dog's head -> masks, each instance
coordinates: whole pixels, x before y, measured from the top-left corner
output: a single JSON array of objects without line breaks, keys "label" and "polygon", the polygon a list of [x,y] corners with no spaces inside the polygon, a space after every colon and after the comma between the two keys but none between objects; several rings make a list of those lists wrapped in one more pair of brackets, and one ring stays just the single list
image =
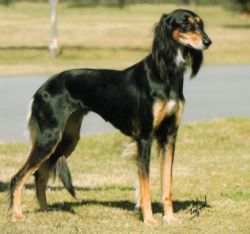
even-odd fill
[{"label": "dog's head", "polygon": [[189,47],[198,50],[202,50],[206,49],[210,46],[212,42],[211,40],[205,32],[204,29],[204,25],[203,21],[199,16],[192,12],[188,10],[181,10],[181,9],[175,11],[168,15],[164,17],[168,26],[169,30],[171,30],[173,39],[178,43],[183,46]]},{"label": "dog's head", "polygon": [[204,24],[202,19],[198,15],[191,11],[182,9],[178,9],[171,13],[162,15],[160,20],[155,29],[155,37],[153,45],[153,54],[155,49],[157,53],[162,55],[167,52],[171,52],[171,50],[174,55],[176,48],[182,48],[183,54],[185,58],[191,58],[192,76],[195,76],[198,72],[203,60],[202,50],[206,49],[210,46],[212,42],[204,30]]}]

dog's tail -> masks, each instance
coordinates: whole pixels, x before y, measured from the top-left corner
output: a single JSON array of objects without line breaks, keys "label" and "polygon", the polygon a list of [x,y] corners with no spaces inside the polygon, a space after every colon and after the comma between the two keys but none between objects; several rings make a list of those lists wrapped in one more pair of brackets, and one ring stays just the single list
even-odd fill
[{"label": "dog's tail", "polygon": [[124,149],[122,153],[122,157],[129,159],[136,160],[138,154],[138,150],[137,147],[136,142],[132,142],[124,145]]},{"label": "dog's tail", "polygon": [[71,173],[69,168],[65,157],[63,156],[58,159],[54,168],[53,171],[54,179],[57,175],[62,182],[64,186],[70,194],[74,197],[75,197],[75,190],[72,182],[72,178]]}]

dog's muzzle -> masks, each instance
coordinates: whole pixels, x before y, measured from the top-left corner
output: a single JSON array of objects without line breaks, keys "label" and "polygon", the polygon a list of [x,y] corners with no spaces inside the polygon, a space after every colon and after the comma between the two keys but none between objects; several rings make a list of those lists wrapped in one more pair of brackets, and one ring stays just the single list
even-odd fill
[{"label": "dog's muzzle", "polygon": [[202,35],[202,41],[205,47],[208,48],[212,43],[211,39],[204,33]]}]

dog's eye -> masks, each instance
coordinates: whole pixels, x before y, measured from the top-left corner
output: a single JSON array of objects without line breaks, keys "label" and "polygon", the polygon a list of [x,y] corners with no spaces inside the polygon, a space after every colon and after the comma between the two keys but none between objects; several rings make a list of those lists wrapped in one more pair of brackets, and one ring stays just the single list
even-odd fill
[{"label": "dog's eye", "polygon": [[183,29],[187,29],[189,25],[189,22],[185,20],[181,22],[181,28]]},{"label": "dog's eye", "polygon": [[190,23],[186,20],[184,20],[184,22],[183,20],[181,24],[184,26],[188,26],[189,24]]}]

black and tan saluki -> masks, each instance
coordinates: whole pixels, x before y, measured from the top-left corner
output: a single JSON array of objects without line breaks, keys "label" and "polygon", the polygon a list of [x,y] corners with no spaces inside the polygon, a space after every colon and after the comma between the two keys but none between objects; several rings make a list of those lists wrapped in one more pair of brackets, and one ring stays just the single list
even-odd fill
[{"label": "black and tan saluki", "polygon": [[[18,219],[22,217],[21,204],[21,189],[31,174],[35,175],[37,197],[41,208],[45,210],[47,205],[46,196],[46,187],[50,172],[61,159],[67,158],[75,148],[79,139],[79,131],[83,117],[91,110],[111,123],[123,133],[131,137],[136,144],[139,182],[139,203],[145,224],[154,223],[151,205],[149,170],[151,147],[153,139],[157,140],[161,157],[161,178],[162,200],[164,212],[163,219],[167,222],[174,220],[172,198],[172,172],[177,131],[181,121],[185,100],[183,94],[183,78],[186,66],[190,64],[193,77],[197,74],[202,63],[203,57],[202,51],[210,46],[211,41],[205,32],[202,19],[191,11],[179,9],[169,14],[164,14],[156,26],[151,53],[138,63],[122,71],[98,69],[76,69],[65,71],[52,77],[37,90],[32,99],[31,110],[29,121],[29,128],[32,141],[32,149],[25,164],[12,179],[10,185],[10,206],[13,210],[13,218]],[[74,195],[72,184],[68,181],[65,186]],[[70,177],[67,167],[65,174]]]}]

